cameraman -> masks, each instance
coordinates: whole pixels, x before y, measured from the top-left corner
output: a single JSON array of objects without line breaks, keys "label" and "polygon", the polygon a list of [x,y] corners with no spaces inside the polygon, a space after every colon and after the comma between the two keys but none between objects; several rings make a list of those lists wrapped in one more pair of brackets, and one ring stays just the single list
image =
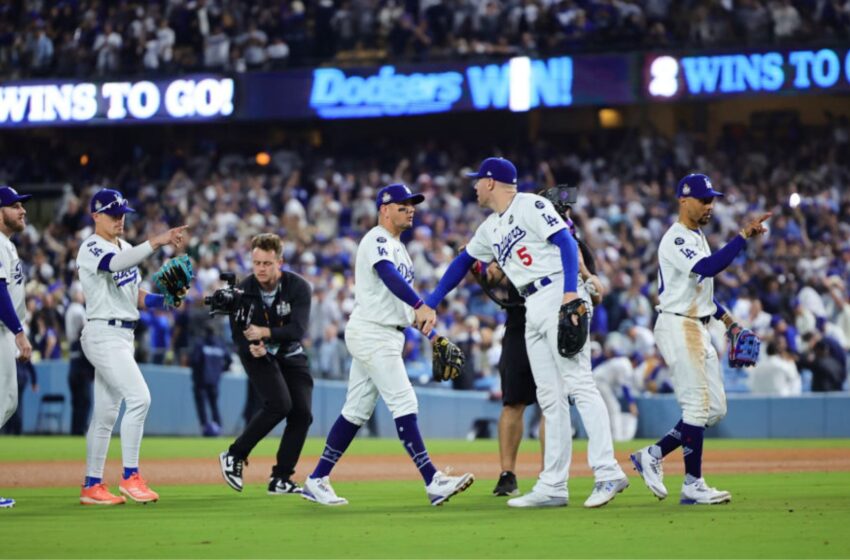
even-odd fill
[{"label": "cameraman", "polygon": [[233,339],[249,379],[262,401],[261,407],[228,451],[220,453],[221,470],[226,482],[238,492],[243,488],[242,469],[252,449],[283,419],[287,420],[268,488],[268,494],[301,494],[301,488],[291,480],[312,420],[311,403],[313,384],[301,340],[307,329],[311,303],[311,288],[307,281],[295,273],[280,270],[283,263],[281,239],[275,234],[259,234],[251,241],[253,273],[237,286],[241,291],[230,314]]}]

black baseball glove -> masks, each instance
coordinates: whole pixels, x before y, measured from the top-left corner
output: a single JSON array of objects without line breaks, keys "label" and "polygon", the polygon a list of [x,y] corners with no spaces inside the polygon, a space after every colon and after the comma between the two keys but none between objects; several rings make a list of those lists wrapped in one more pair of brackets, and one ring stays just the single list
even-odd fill
[{"label": "black baseball glove", "polygon": [[433,354],[432,373],[434,380],[439,382],[451,380],[457,378],[465,362],[465,357],[461,349],[455,344],[443,336],[436,336],[433,340],[432,344]]},{"label": "black baseball glove", "polygon": [[587,341],[589,328],[589,317],[587,305],[580,297],[567,303],[561,305],[559,312],[557,339],[559,353],[564,357],[570,358],[578,354],[582,349]]}]

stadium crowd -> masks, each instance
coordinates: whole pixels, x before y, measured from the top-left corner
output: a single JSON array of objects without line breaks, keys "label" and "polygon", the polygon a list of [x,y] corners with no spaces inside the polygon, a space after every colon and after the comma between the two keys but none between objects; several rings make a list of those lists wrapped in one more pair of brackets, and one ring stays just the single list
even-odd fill
[{"label": "stadium crowd", "polygon": [[[192,236],[189,253],[196,264],[197,279],[188,305],[180,310],[145,312],[138,334],[141,360],[186,364],[210,322],[202,298],[221,286],[221,271],[235,271],[240,277],[250,272],[249,239],[258,232],[277,232],[285,239],[284,265],[304,275],[315,289],[307,346],[315,376],[339,380],[347,375],[347,355],[341,336],[353,304],[353,259],[359,238],[376,220],[375,191],[382,185],[401,180],[427,196],[406,239],[416,274],[415,288],[423,293],[432,288],[458,250],[484,216],[463,173],[494,152],[514,160],[520,172],[520,190],[533,191],[556,182],[580,185],[574,216],[581,234],[594,250],[607,295],[594,314],[592,326],[596,362],[617,355],[634,358],[633,392],[670,391],[669,381],[655,352],[652,330],[657,288],[656,242],[675,217],[674,185],[679,177],[695,169],[708,174],[725,197],[716,207],[714,222],[706,229],[712,247],[716,249],[737,232],[747,214],[765,210],[774,211],[767,239],[749,244],[746,258],[716,279],[717,298],[764,340],[761,364],[751,372],[725,371],[729,389],[779,394],[842,389],[845,385],[850,334],[850,130],[844,117],[824,128],[781,127],[763,130],[729,126],[716,145],[706,146],[697,136],[682,132],[670,139],[650,129],[533,143],[522,150],[467,148],[462,142],[371,145],[351,148],[344,158],[313,149],[282,148],[272,153],[268,166],[258,166],[253,153],[220,153],[208,147],[193,154],[125,163],[100,176],[72,179],[56,209],[57,219],[40,231],[32,225],[16,240],[26,268],[30,336],[42,359],[60,357],[68,346],[65,336],[65,313],[80,296],[73,262],[80,243],[92,230],[87,204],[93,191],[106,186],[120,189],[140,213],[128,219],[126,238],[137,242],[169,226],[187,223]],[[439,311],[439,329],[461,345],[472,359],[455,387],[497,391],[503,312],[471,281],[451,293]],[[410,328],[406,354],[414,380],[428,375],[430,354],[424,340]],[[159,263],[153,260],[145,275],[148,279]],[[721,325],[716,341],[723,346]],[[228,339],[223,320],[219,330]]]},{"label": "stadium crowd", "polygon": [[80,77],[175,71],[243,71],[319,64],[333,60],[337,63],[446,59],[513,55],[546,56],[554,53],[670,47],[713,47],[804,43],[814,41],[846,41],[850,35],[850,0],[525,0],[261,0],[250,2],[234,0],[159,0],[112,2],[97,0],[13,0],[0,5],[0,75],[7,79],[35,76]]}]

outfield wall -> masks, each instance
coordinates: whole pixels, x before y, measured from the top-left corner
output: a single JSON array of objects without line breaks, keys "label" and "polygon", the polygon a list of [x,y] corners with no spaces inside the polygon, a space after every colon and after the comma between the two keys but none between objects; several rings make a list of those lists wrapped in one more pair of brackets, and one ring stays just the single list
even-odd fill
[{"label": "outfield wall", "polygon": [[[755,438],[850,437],[850,394],[844,393],[818,393],[789,398],[769,398],[737,394],[729,394],[729,414],[723,422],[707,431],[710,436]],[[495,435],[495,423],[500,411],[500,403],[491,401],[486,393],[425,388],[416,388],[420,406],[420,426],[425,437],[460,438],[467,437],[476,418],[492,419],[491,433]],[[146,433],[161,435],[200,435],[200,429],[192,396],[190,371],[186,368],[149,365],[141,365],[151,391],[152,404],[146,424]],[[66,397],[60,424],[49,418],[42,421],[41,431],[70,432],[70,397],[67,381],[67,361],[44,361],[36,365],[40,390],[36,395],[28,387],[23,398],[24,432],[35,432],[41,395],[55,392]],[[671,394],[638,399],[640,414],[638,437],[656,438],[671,428],[680,417],[678,406]],[[324,436],[338,415],[344,400],[346,383],[338,381],[317,380],[314,392],[312,436]],[[235,433],[243,427],[241,415],[245,399],[247,378],[243,376],[225,375],[222,380],[219,401],[225,433]],[[395,432],[391,415],[383,404],[379,403],[374,418],[378,436],[391,437]],[[585,435],[579,421],[579,436]],[[573,408],[573,420],[579,419]],[[279,434],[282,428],[278,427],[274,433]]]}]

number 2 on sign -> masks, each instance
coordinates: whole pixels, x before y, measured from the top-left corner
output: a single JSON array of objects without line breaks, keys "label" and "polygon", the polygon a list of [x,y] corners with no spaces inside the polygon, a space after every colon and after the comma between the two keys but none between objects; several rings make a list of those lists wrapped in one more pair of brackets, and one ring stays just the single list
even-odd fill
[{"label": "number 2 on sign", "polygon": [[524,246],[517,249],[517,254],[521,261],[524,266],[528,266],[532,264],[533,260],[531,255],[528,252],[527,248]]}]

